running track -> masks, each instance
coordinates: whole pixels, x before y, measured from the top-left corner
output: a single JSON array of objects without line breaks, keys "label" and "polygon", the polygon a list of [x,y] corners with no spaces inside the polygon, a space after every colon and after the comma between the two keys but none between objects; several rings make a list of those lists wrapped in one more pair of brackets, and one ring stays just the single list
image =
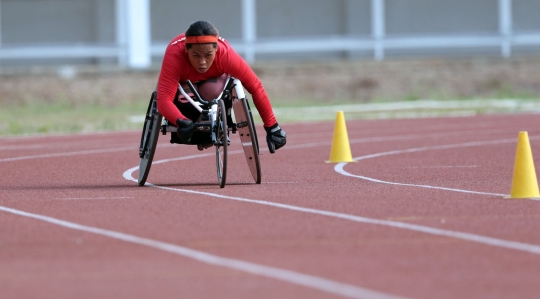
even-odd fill
[{"label": "running track", "polygon": [[327,165],[334,123],[284,125],[288,135],[288,145],[274,155],[262,150],[263,184],[254,185],[236,135],[230,148],[227,186],[221,190],[217,184],[213,148],[200,152],[194,147],[170,145],[167,136],[161,136],[147,187],[138,187],[133,178],[137,178],[139,132],[60,136],[0,138],[0,298],[537,298],[540,290],[540,202],[536,200],[511,200],[502,198],[510,192],[518,131],[528,131],[537,170],[540,164],[540,121],[538,115],[497,115],[461,118],[347,121],[348,134],[355,163]]}]

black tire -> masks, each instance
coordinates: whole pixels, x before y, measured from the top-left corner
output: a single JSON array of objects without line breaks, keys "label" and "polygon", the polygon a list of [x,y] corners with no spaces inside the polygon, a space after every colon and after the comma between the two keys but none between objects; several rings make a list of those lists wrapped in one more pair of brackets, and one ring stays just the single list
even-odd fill
[{"label": "black tire", "polygon": [[226,183],[227,163],[227,155],[229,138],[228,137],[227,118],[225,106],[223,100],[219,100],[218,105],[218,112],[215,130],[217,144],[215,144],[216,150],[216,157],[217,175],[220,188],[224,188]]},{"label": "black tire", "polygon": [[157,108],[156,95],[154,91],[148,107],[142,132],[141,141],[139,149],[140,163],[139,167],[138,184],[140,186],[144,186],[149,173],[156,148],[161,126],[162,117]]},{"label": "black tire", "polygon": [[255,123],[254,123],[252,114],[249,103],[247,100],[248,99],[243,99],[243,102],[245,102],[249,116],[249,122],[251,123],[250,128],[252,128],[252,136],[254,136],[257,154],[259,154],[259,147],[257,135],[255,127]]},{"label": "black tire", "polygon": [[247,163],[253,178],[256,184],[261,184],[261,168],[259,156],[259,151],[258,140],[251,111],[247,99],[243,98],[233,101],[233,106],[235,114],[235,119],[245,155]]}]

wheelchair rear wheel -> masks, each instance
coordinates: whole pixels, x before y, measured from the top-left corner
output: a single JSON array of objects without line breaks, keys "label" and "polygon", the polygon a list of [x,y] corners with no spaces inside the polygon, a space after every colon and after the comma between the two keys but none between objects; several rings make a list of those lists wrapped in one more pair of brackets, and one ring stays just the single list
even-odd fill
[{"label": "wheelchair rear wheel", "polygon": [[236,99],[233,102],[233,106],[237,128],[244,151],[247,163],[256,184],[261,184],[261,168],[259,156],[259,150],[258,141],[253,119],[249,105],[246,98]]},{"label": "wheelchair rear wheel", "polygon": [[216,155],[217,175],[220,186],[220,188],[224,188],[226,183],[227,161],[227,152],[229,139],[228,137],[227,118],[225,106],[223,100],[219,100],[217,120],[215,134],[216,132]]},{"label": "wheelchair rear wheel", "polygon": [[161,126],[162,116],[157,110],[156,93],[155,91],[152,95],[147,111],[142,132],[141,141],[139,149],[140,162],[139,169],[138,182],[139,186],[143,186],[145,183],[150,170],[156,148]]}]

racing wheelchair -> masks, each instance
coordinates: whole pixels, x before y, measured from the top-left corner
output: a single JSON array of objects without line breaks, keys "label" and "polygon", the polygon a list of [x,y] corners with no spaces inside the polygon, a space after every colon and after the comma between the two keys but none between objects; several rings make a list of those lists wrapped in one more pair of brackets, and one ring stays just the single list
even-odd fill
[{"label": "racing wheelchair", "polygon": [[[194,123],[193,138],[187,144],[195,145],[202,140],[208,140],[209,146],[215,146],[217,175],[220,188],[225,188],[227,173],[227,156],[230,143],[229,133],[236,134],[238,131],[248,166],[256,184],[261,184],[261,171],[258,142],[252,114],[241,81],[228,75],[226,82],[220,95],[216,98],[208,101],[202,98],[190,80],[186,82],[195,100],[186,92],[182,84],[178,84],[178,91],[200,114],[199,120]],[[157,92],[153,91],[145,117],[139,149],[140,161],[138,179],[138,186],[144,186],[149,173],[156,148],[159,135],[166,135],[168,132],[176,136],[177,127],[170,124],[159,112],[157,108]]]}]

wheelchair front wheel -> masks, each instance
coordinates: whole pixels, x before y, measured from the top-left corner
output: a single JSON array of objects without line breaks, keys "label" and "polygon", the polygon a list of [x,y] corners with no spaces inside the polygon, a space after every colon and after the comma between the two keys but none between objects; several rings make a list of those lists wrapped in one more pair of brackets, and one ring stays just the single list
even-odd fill
[{"label": "wheelchair front wheel", "polygon": [[140,161],[138,179],[138,186],[144,186],[151,167],[152,162],[156,148],[161,126],[162,116],[157,110],[156,93],[154,92],[150,101],[147,111],[143,128],[139,150]]},{"label": "wheelchair front wheel", "polygon": [[217,175],[220,186],[220,188],[224,188],[226,183],[227,161],[227,152],[229,139],[228,137],[227,118],[225,106],[223,100],[219,100],[218,108],[218,112],[216,124],[216,145],[215,143],[216,151],[216,157]]}]

